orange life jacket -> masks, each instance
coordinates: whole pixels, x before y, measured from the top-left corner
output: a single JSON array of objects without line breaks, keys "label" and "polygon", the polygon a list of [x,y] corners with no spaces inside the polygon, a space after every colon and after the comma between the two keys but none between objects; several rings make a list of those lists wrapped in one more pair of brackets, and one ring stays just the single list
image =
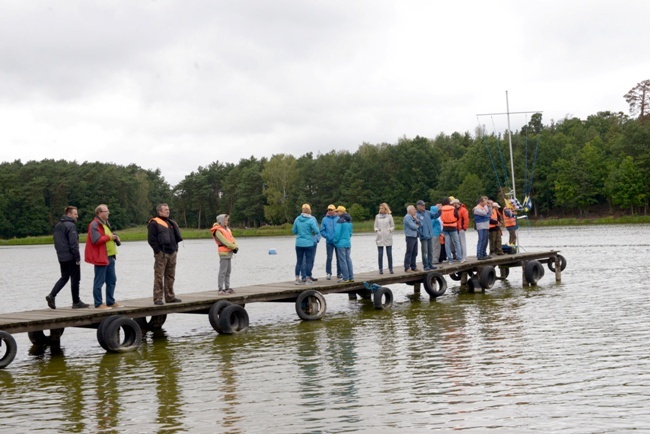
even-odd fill
[{"label": "orange life jacket", "polygon": [[231,251],[227,246],[220,242],[215,233],[217,231],[221,233],[230,243],[235,243],[234,238],[230,229],[225,228],[220,225],[214,225],[211,229],[212,234],[215,241],[218,246],[218,251],[221,253],[227,253]]},{"label": "orange life jacket", "polygon": [[443,224],[443,228],[447,227],[452,228],[450,227],[457,228],[458,219],[457,214],[455,216],[455,207],[451,205],[445,205],[441,207],[441,219]]},{"label": "orange life jacket", "polygon": [[517,224],[515,211],[511,210],[511,216],[508,216],[506,212],[504,212],[504,222],[506,227],[512,227],[517,225],[515,224]]},{"label": "orange life jacket", "polygon": [[[490,217],[490,220],[499,221],[501,220],[500,217],[498,210],[496,207],[493,207],[492,209],[492,213]],[[491,222],[490,223],[489,228],[492,229],[497,227],[498,225]]]}]

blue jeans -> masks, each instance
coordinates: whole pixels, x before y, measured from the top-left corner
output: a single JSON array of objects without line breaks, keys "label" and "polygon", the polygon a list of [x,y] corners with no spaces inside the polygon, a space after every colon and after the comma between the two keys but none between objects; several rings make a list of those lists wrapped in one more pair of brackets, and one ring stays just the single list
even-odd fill
[{"label": "blue jeans", "polygon": [[114,255],[108,257],[109,264],[106,266],[102,266],[94,265],[94,271],[93,294],[95,308],[103,304],[102,293],[102,286],[106,283],[106,305],[110,306],[115,304],[114,293],[116,284],[115,259]]},{"label": "blue jeans", "polygon": [[418,237],[406,237],[406,249],[404,261],[404,265],[405,271],[409,269],[416,270],[416,260],[418,252]]},{"label": "blue jeans", "polygon": [[[328,243],[326,245],[326,274],[332,275],[332,260],[334,255],[335,249],[334,244]],[[338,255],[336,255],[336,276],[339,277],[341,276],[340,266],[339,262]]]},{"label": "blue jeans", "polygon": [[487,256],[486,250],[488,245],[489,235],[489,229],[477,229],[478,234],[477,253],[477,259],[479,259]]},{"label": "blue jeans", "polygon": [[[300,276],[304,280],[308,275],[311,279],[312,275],[314,260],[316,255],[317,247],[317,243],[311,248],[312,252],[305,255],[301,269]],[[307,269],[309,271],[307,274]]]},{"label": "blue jeans", "polygon": [[352,261],[350,255],[351,251],[351,247],[344,247],[338,248],[337,246],[336,250],[337,256],[339,262],[340,268],[342,275],[342,279],[349,280],[354,278]]},{"label": "blue jeans", "polygon": [[452,254],[452,242],[459,261],[462,257],[462,250],[460,246],[459,236],[458,235],[458,231],[454,230],[455,231],[443,231],[444,236],[445,240],[445,246],[447,257],[449,262],[451,262],[453,257]]},{"label": "blue jeans", "polygon": [[311,278],[312,276],[313,261],[314,261],[315,246],[306,247],[302,247],[296,246],[296,252],[297,260],[295,268],[295,276],[301,276],[304,267],[305,276]]},{"label": "blue jeans", "polygon": [[422,258],[423,268],[429,270],[433,265],[433,260],[432,256],[433,250],[433,238],[425,239],[420,238]]}]

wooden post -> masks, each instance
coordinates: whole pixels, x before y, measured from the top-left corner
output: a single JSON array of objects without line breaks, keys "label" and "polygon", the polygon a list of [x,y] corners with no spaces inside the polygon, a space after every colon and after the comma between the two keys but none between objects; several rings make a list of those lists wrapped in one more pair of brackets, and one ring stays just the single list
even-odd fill
[{"label": "wooden post", "polygon": [[415,295],[416,294],[419,294],[421,290],[421,282],[416,282],[413,286]]},{"label": "wooden post", "polygon": [[524,261],[521,262],[522,272],[522,283],[524,287],[530,286],[526,278],[525,267],[526,269],[526,262]]},{"label": "wooden post", "polygon": [[557,283],[560,283],[561,281],[561,261],[558,255],[554,257],[555,265],[555,279]]}]

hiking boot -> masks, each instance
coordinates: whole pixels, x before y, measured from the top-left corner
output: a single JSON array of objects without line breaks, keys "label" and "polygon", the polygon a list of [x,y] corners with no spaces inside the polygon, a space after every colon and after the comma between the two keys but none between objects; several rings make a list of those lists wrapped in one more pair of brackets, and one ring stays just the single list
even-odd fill
[{"label": "hiking boot", "polygon": [[182,300],[178,298],[177,299],[176,297],[166,301],[168,303],[177,303],[182,302]]},{"label": "hiking boot", "polygon": [[47,295],[45,298],[47,302],[49,308],[54,309],[56,309],[55,300],[51,295]]},{"label": "hiking boot", "polygon": [[74,303],[72,304],[72,308],[75,309],[88,308],[89,306],[89,304],[87,304],[80,300],[76,303]]},{"label": "hiking boot", "polygon": [[112,310],[112,308],[104,304],[99,304],[101,305],[94,307],[98,310]]}]

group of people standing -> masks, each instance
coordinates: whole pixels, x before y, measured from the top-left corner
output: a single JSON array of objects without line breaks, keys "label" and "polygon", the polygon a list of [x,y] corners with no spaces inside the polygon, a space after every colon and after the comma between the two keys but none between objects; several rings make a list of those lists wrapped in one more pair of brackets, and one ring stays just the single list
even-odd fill
[{"label": "group of people standing", "polygon": [[[436,269],[435,263],[442,263],[445,257],[449,263],[458,262],[465,262],[467,257],[466,239],[465,234],[469,224],[469,219],[466,207],[459,200],[452,197],[446,197],[440,203],[433,205],[427,210],[424,200],[419,200],[415,206],[409,205],[403,221],[406,244],[406,251],[404,259],[404,272],[421,271],[415,266],[418,253],[418,240],[421,246],[423,270],[427,271]],[[444,255],[441,255],[442,244],[445,248]]]},{"label": "group of people standing", "polygon": [[[107,204],[99,204],[95,210],[95,216],[88,226],[84,257],[85,262],[94,265],[93,296],[94,308],[102,310],[124,307],[115,301],[117,247],[121,244],[120,237],[112,231],[109,219],[110,212]],[[156,216],[150,219],[148,225],[148,243],[153,250],[154,263],[153,304],[158,305],[182,302],[174,293],[175,273],[179,243],[183,241],[178,224],[171,218],[168,204],[162,203],[156,207]],[[60,266],[61,276],[45,299],[50,309],[56,309],[55,298],[68,281],[71,281],[72,309],[88,308],[89,304],[83,302],[80,297],[80,258],[79,236],[75,225],[79,216],[77,207],[69,206],[64,209],[64,214],[54,229],[54,244]],[[231,294],[235,291],[230,288],[231,258],[238,250],[238,246],[229,227],[229,215],[223,214],[218,216],[211,230],[219,251],[220,263],[218,286],[220,295]],[[101,291],[105,285],[105,302]]]},{"label": "group of people standing", "polygon": [[332,271],[333,253],[336,252],[336,276],[339,283],[346,282],[354,282],[354,275],[351,254],[352,218],[344,206],[337,206],[330,204],[319,228],[316,218],[311,213],[311,208],[309,204],[302,204],[301,213],[294,221],[292,231],[296,236],[296,252],[295,285],[305,284],[309,285],[317,280],[312,273],[317,246],[321,238],[326,239],[326,280],[331,280],[333,275]]}]

